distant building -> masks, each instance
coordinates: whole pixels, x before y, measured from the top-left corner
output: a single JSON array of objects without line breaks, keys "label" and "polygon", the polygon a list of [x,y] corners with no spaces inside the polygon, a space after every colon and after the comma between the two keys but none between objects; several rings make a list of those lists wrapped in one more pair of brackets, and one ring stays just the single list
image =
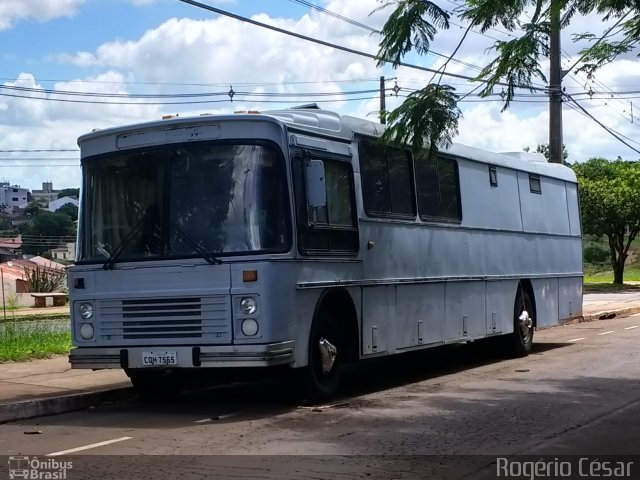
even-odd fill
[{"label": "distant building", "polygon": [[65,197],[50,201],[47,209],[51,212],[55,212],[64,205],[69,204],[73,204],[78,208],[79,204],[78,200],[72,197],[65,196]]},{"label": "distant building", "polygon": [[16,238],[0,238],[0,262],[9,261],[18,257],[21,253],[22,240],[19,234]]},{"label": "distant building", "polygon": [[16,208],[24,208],[28,203],[28,194],[29,190],[16,185],[11,185],[7,182],[2,182],[0,185],[0,206],[3,210],[12,211]]},{"label": "distant building", "polygon": [[76,242],[71,242],[66,244],[66,246],[64,247],[57,248],[50,250],[52,258],[56,260],[60,260],[68,262],[72,262],[75,260],[76,248]]},{"label": "distant building", "polygon": [[42,190],[32,190],[31,195],[34,201],[48,205],[51,201],[56,200],[60,190],[53,190],[53,182],[42,182]]}]

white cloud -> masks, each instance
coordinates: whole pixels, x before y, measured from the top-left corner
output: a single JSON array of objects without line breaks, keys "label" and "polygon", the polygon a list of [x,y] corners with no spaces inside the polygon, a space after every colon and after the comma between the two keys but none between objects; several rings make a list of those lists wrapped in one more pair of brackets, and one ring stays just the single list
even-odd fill
[{"label": "white cloud", "polygon": [[43,22],[56,18],[72,16],[76,13],[85,0],[3,0],[0,3],[0,31],[9,29],[18,21],[30,18]]},{"label": "white cloud", "polygon": [[[225,17],[217,17],[208,20],[171,19],[135,40],[109,42],[102,45],[94,52],[79,52],[74,55],[58,58],[81,66],[98,66],[129,71],[138,81],[153,82],[186,82],[227,83],[277,82],[286,76],[292,81],[338,81],[377,76],[374,60],[339,51]],[[314,13],[297,19],[272,18],[265,14],[253,15],[254,20],[309,36],[326,39],[338,44],[375,54],[377,50],[377,40],[365,31],[334,19],[320,18]],[[360,1],[362,13],[372,11],[379,4],[374,0]]]}]

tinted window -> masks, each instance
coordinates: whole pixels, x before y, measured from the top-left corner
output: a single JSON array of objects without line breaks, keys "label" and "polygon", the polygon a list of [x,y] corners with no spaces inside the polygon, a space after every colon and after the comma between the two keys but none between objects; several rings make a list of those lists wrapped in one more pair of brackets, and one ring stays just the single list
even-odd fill
[{"label": "tinted window", "polygon": [[361,141],[359,145],[359,151],[364,209],[369,216],[384,215],[415,216],[415,209],[413,197],[413,184],[411,160],[411,156],[408,151],[381,145],[377,143],[368,141]]},{"label": "tinted window", "polygon": [[307,206],[306,198],[304,194],[304,160],[298,157],[294,163],[294,176],[298,214],[300,248],[303,252],[310,253],[316,252],[323,253],[329,251],[337,253],[352,253],[358,250],[358,241],[357,220],[355,215],[353,177],[351,163],[330,159],[323,159],[325,171],[325,179],[327,202],[326,206],[313,208]]},{"label": "tinted window", "polygon": [[497,168],[494,166],[489,166],[489,170],[490,186],[492,187],[496,187],[498,186],[497,173]]},{"label": "tinted window", "polygon": [[438,218],[448,220],[461,220],[458,169],[457,162],[453,159],[435,155],[429,157],[419,157],[416,161],[416,176],[418,192],[418,205],[421,218]]},{"label": "tinted window", "polygon": [[540,194],[541,192],[541,181],[539,176],[535,175],[529,175],[530,189],[531,192]]}]

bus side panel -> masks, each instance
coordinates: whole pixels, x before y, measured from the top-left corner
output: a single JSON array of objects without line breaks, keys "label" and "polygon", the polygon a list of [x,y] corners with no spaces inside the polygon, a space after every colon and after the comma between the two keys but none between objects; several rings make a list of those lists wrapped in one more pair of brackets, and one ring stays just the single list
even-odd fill
[{"label": "bus side panel", "polygon": [[582,295],[583,277],[574,277],[572,278],[559,278],[559,304],[558,319],[561,321],[577,317],[582,315]]},{"label": "bus side panel", "polygon": [[440,283],[428,284],[402,285],[396,286],[396,315],[394,329],[397,333],[395,348],[400,350],[404,348],[441,343],[444,339],[444,284]]},{"label": "bus side panel", "polygon": [[388,351],[388,345],[395,345],[395,339],[391,337],[394,333],[393,324],[396,318],[395,305],[395,285],[382,285],[378,286],[364,287],[362,293],[362,349],[363,355],[372,354],[383,353]]},{"label": "bus side panel", "polygon": [[569,213],[566,197],[567,193],[564,181],[546,177],[539,177],[541,191],[538,193],[531,191],[530,178],[535,177],[525,172],[518,172],[518,176],[523,226],[525,232],[546,233],[568,235],[572,232],[569,223]]},{"label": "bus side panel", "polygon": [[305,290],[296,290],[295,302],[289,314],[295,318],[295,366],[298,367],[306,366],[308,362],[308,348],[310,331],[315,310],[319,298],[322,291],[321,289],[307,289]]},{"label": "bus side panel", "polygon": [[513,325],[514,301],[518,285],[518,282],[514,280],[506,280],[502,281],[488,281],[486,285],[486,333],[489,335],[503,333],[512,331]]},{"label": "bus side panel", "polygon": [[537,329],[558,324],[558,312],[559,278],[550,278],[548,279],[534,279],[532,283],[535,298],[536,316],[535,321]]},{"label": "bus side panel", "polygon": [[473,281],[471,282],[451,282],[446,284],[445,289],[445,312],[446,310],[444,338],[445,342],[449,342],[481,337],[485,336],[486,323],[485,314],[486,310],[485,305],[485,281]]}]

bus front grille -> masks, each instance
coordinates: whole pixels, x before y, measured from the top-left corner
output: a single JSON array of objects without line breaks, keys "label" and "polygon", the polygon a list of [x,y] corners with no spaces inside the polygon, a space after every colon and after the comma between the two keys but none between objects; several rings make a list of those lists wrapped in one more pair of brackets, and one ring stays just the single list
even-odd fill
[{"label": "bus front grille", "polygon": [[194,339],[202,339],[215,343],[230,341],[231,332],[229,299],[225,296],[211,296],[209,297],[184,297],[131,299],[100,302],[99,307],[102,320],[100,334],[102,340],[115,341],[143,342],[147,340],[164,340],[171,343],[186,343]]}]

